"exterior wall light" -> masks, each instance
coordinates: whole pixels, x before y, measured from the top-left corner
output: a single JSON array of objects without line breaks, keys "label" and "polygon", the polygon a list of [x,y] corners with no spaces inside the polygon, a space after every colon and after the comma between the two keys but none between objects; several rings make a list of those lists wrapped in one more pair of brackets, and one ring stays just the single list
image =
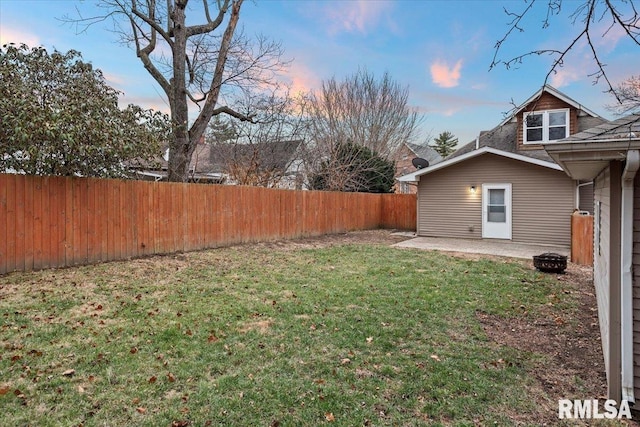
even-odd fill
[{"label": "exterior wall light", "polygon": [[470,192],[471,194],[475,194],[476,192],[476,186],[472,186],[474,185],[470,186]]}]

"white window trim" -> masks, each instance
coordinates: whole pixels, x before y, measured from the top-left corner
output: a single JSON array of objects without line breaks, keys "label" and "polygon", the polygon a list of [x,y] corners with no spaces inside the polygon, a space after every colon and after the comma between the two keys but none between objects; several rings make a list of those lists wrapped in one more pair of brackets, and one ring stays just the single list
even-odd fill
[{"label": "white window trim", "polygon": [[[565,114],[565,134],[564,138],[569,137],[570,122],[570,118],[569,109],[567,108],[565,109],[561,109],[537,111],[525,112],[523,115],[523,144],[527,145],[538,144],[546,143],[552,141],[556,141],[556,139],[552,140],[549,140],[549,113],[564,112]],[[527,141],[527,116],[531,114],[541,114],[543,119],[542,128],[542,140],[538,141]]]}]

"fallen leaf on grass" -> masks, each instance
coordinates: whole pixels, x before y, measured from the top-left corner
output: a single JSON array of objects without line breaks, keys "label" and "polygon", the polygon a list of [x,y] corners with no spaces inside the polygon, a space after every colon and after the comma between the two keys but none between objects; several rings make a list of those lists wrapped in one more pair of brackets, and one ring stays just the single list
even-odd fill
[{"label": "fallen leaf on grass", "polygon": [[61,374],[64,376],[69,376],[69,377],[74,375],[75,374],[75,370],[73,369],[68,369]]},{"label": "fallen leaf on grass", "polygon": [[210,334],[208,338],[208,342],[211,343],[215,342],[219,340],[214,334]]},{"label": "fallen leaf on grass", "polygon": [[169,382],[175,382],[176,378],[172,373],[168,373],[167,375]]},{"label": "fallen leaf on grass", "polygon": [[334,422],[335,420],[335,415],[334,417],[333,413],[329,412],[330,413],[325,413],[325,419],[329,422]]},{"label": "fallen leaf on grass", "polygon": [[4,387],[0,387],[0,396],[5,395],[9,392],[10,388],[7,386],[2,386]]},{"label": "fallen leaf on grass", "polygon": [[368,344],[372,343],[373,339],[373,337],[368,337],[367,339],[366,337],[366,341]]},{"label": "fallen leaf on grass", "polygon": [[433,355],[430,356],[433,360],[438,361],[440,361],[440,359],[438,355],[433,354]]},{"label": "fallen leaf on grass", "polygon": [[344,358],[341,360],[341,364],[343,365],[348,364],[352,361],[348,358]]},{"label": "fallen leaf on grass", "polygon": [[142,407],[137,407],[136,410],[138,413],[143,414],[147,412],[146,408]]},{"label": "fallen leaf on grass", "polygon": [[148,382],[151,384],[155,383],[157,381],[157,377],[155,376],[153,376],[149,378]]}]

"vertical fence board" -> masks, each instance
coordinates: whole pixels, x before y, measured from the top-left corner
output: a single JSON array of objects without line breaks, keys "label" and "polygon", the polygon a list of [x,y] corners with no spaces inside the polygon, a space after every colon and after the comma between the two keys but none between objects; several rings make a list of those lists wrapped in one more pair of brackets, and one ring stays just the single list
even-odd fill
[{"label": "vertical fence board", "polygon": [[63,212],[64,220],[64,234],[65,264],[67,266],[73,265],[73,247],[74,243],[73,238],[73,226],[74,222],[73,211],[73,193],[72,180],[67,178],[63,181],[64,188],[63,193],[65,194],[64,199],[64,208]]},{"label": "vertical fence board", "polygon": [[47,196],[49,200],[48,224],[49,246],[51,257],[50,262],[52,267],[59,267],[64,265],[62,254],[64,254],[63,239],[60,230],[63,223],[62,212],[64,210],[63,203],[64,200],[61,194],[61,188],[64,188],[62,182],[64,178],[58,177],[50,177]]},{"label": "vertical fence board", "polygon": [[99,237],[98,241],[100,250],[97,261],[105,261],[108,259],[109,247],[109,226],[108,222],[109,202],[108,194],[109,188],[109,181],[105,180],[96,180],[96,213],[97,217],[96,224],[96,232]]},{"label": "vertical fence board", "polygon": [[0,240],[5,240],[5,244],[0,244],[0,274],[7,272],[3,269],[3,264],[9,264],[8,260],[9,260],[7,247],[9,246],[6,242],[10,239],[14,238],[9,236],[7,224],[7,183],[0,181]]},{"label": "vertical fence board", "polygon": [[105,195],[107,200],[107,260],[113,260],[117,257],[119,250],[118,246],[119,244],[116,239],[119,229],[119,208],[118,203],[119,197],[119,190],[115,182],[109,182]]},{"label": "vertical fence board", "polygon": [[[27,253],[32,254],[31,242],[27,240],[26,231],[28,226],[32,225],[26,221],[29,214],[25,210],[26,177],[13,176],[12,181],[13,185],[8,187],[8,191],[13,193],[8,199],[9,207],[14,216],[8,218],[7,229],[7,234],[9,241],[10,248],[13,247],[13,250],[9,249],[8,253],[9,257],[13,256],[13,269],[18,270],[30,270],[33,266],[33,256],[31,255],[27,261]],[[29,229],[29,234],[31,233],[31,229]]]},{"label": "vertical fence board", "polygon": [[165,253],[169,252],[170,242],[172,238],[173,227],[172,216],[171,182],[166,185],[158,184],[159,195],[158,200],[158,204],[160,208],[161,216],[161,221],[158,230],[160,234],[160,252]]},{"label": "vertical fence board", "polygon": [[573,214],[571,218],[571,234],[572,238],[571,245],[571,262],[581,265],[593,265],[593,260],[594,256],[593,252],[594,244],[594,217],[591,215],[583,215]]},{"label": "vertical fence board", "polygon": [[139,240],[141,227],[139,226],[140,220],[138,216],[138,182],[130,180],[126,182],[127,191],[126,204],[127,202],[126,211],[128,213],[127,220],[127,228],[128,232],[127,241],[127,257],[136,257],[140,256],[139,247]]},{"label": "vertical fence board", "polygon": [[97,180],[92,178],[87,181],[86,210],[87,232],[86,242],[87,246],[87,263],[95,263],[98,259],[99,243],[98,239],[99,227],[96,213],[97,207],[97,192],[92,190],[98,187]]},{"label": "vertical fence board", "polygon": [[19,217],[25,217],[23,201],[22,206],[18,206],[18,194],[24,195],[24,188],[21,192],[18,187],[18,177],[12,175],[8,175],[6,181],[3,186],[6,192],[5,200],[6,206],[6,237],[3,238],[5,247],[3,254],[3,263],[5,266],[2,270],[5,272],[10,272],[20,268],[24,268],[24,263],[21,267],[16,261],[16,242],[20,240],[20,231],[16,222]]},{"label": "vertical fence board", "polygon": [[79,246],[80,264],[88,264],[89,242],[89,212],[87,208],[89,195],[89,180],[85,179],[77,179],[78,183],[77,187],[79,191],[79,197],[80,229],[80,244]]},{"label": "vertical fence board", "polygon": [[16,183],[17,203],[23,203],[22,212],[23,218],[17,218],[16,226],[22,225],[23,229],[17,236],[24,239],[24,258],[19,262],[24,262],[24,269],[27,271],[34,269],[35,243],[34,245],[35,223],[34,198],[33,191],[34,181],[33,177],[19,176]]},{"label": "vertical fence board", "polygon": [[146,246],[149,239],[149,222],[147,217],[148,207],[147,209],[148,200],[147,191],[149,187],[135,182],[134,190],[135,190],[134,198],[135,198],[136,221],[135,225],[137,234],[136,249],[138,255],[144,255],[147,253]]},{"label": "vertical fence board", "polygon": [[43,268],[43,250],[42,252],[44,238],[43,234],[42,217],[42,191],[43,179],[31,176],[27,176],[27,185],[30,189],[33,205],[32,227],[33,233],[33,269],[37,270]]}]

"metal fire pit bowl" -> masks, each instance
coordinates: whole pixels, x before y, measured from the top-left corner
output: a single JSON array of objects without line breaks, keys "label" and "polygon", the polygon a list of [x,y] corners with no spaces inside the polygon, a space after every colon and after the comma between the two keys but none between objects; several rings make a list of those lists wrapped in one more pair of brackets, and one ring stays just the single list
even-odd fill
[{"label": "metal fire pit bowl", "polygon": [[543,253],[543,254],[535,256],[533,258],[534,267],[540,271],[544,272],[561,274],[565,273],[567,266],[567,257],[556,253]]}]

